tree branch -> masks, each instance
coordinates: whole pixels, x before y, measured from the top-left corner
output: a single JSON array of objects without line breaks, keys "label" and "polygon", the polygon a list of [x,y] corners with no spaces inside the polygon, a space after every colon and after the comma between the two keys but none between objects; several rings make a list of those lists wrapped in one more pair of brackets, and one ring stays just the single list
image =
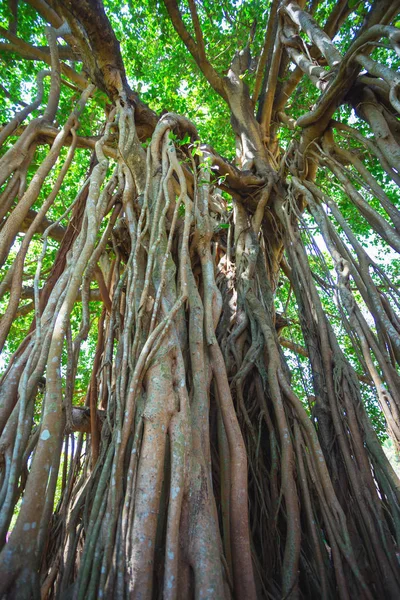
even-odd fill
[{"label": "tree branch", "polygon": [[[33,52],[27,52],[17,46],[13,43],[0,43],[0,52],[15,53],[22,59],[27,60],[42,60],[37,57],[37,51],[44,53],[50,56],[50,51],[49,47],[45,46],[30,46]],[[59,57],[64,60],[69,60],[80,61],[81,59],[75,55],[71,48],[64,46],[59,46]]]},{"label": "tree branch", "polygon": [[[103,302],[101,294],[100,289],[96,288],[94,289],[90,289],[89,294],[90,301]],[[21,299],[34,299],[34,291],[33,287],[23,287],[21,295]],[[82,293],[79,289],[75,302],[82,302]],[[33,305],[32,308],[33,310]]]},{"label": "tree branch", "polygon": [[[48,236],[52,238],[59,242],[61,242],[64,236],[66,229],[58,224],[53,226]],[[20,231],[25,232],[27,231],[37,215],[37,211],[30,209],[21,226]],[[45,216],[37,229],[36,233],[43,233],[47,228],[54,223]]]},{"label": "tree branch", "polygon": [[[254,105],[257,101],[261,90],[267,59],[269,64],[270,63],[277,29],[275,25],[278,5],[279,4],[278,0],[273,0],[269,14],[264,43],[263,47],[257,67],[253,96],[252,98]],[[265,77],[265,86],[267,81]]]},{"label": "tree branch", "polygon": [[18,21],[18,6],[19,0],[8,0],[8,5],[10,12],[9,24],[8,28],[11,33],[15,34],[17,33]]},{"label": "tree branch", "polygon": [[205,48],[204,39],[199,20],[196,7],[194,0],[188,0],[190,11],[195,32],[196,40],[197,47],[199,55],[202,60],[207,60],[206,55]]},{"label": "tree branch", "polygon": [[84,59],[85,65],[89,70],[92,81],[112,98],[118,97],[122,89],[128,90],[127,80],[118,41],[106,15],[103,4],[100,0],[83,0],[79,2],[71,0],[58,3],[60,10],[67,21],[75,38]]},{"label": "tree branch", "polygon": [[189,3],[196,36],[198,43],[196,43],[188,31],[184,23],[180,12],[176,0],[163,0],[174,27],[177,33],[193,57],[202,72],[212,87],[223,99],[227,101],[227,96],[222,78],[217,73],[208,60],[205,54],[204,47],[204,42],[197,14],[193,0]]},{"label": "tree branch", "polygon": [[295,23],[307,34],[309,38],[318,48],[321,53],[326,59],[328,63],[331,67],[334,67],[340,63],[342,59],[340,52],[336,48],[327,34],[321,29],[310,15],[304,11],[303,12],[295,2],[291,2],[284,7],[285,10],[292,20]]},{"label": "tree branch", "polygon": [[[21,100],[17,100],[12,97],[12,96],[5,87],[1,84],[0,85],[0,89],[3,93],[9,100],[15,104],[17,104],[24,107],[24,108],[28,107],[28,104],[27,104]],[[1,49],[1,45],[3,44],[0,44],[0,51]]]},{"label": "tree branch", "polygon": [[[38,144],[47,144],[52,145],[54,140],[60,132],[58,129],[52,126],[43,126],[37,131],[38,139]],[[77,142],[76,144],[77,148],[81,148],[95,150],[96,143],[102,136],[77,136]],[[104,154],[116,160],[118,156],[117,149],[112,147],[109,145],[104,145],[103,148]],[[23,125],[14,130],[12,135],[21,135],[25,130],[27,126]],[[64,145],[67,146],[72,144],[72,135],[70,135],[65,138]],[[5,127],[1,126],[0,129],[0,134]]]},{"label": "tree branch", "polygon": [[56,11],[44,0],[25,0],[25,2],[37,10],[40,15],[49,23],[57,29],[62,26],[63,22],[62,18],[58,15]]},{"label": "tree branch", "polygon": [[57,0],[61,12],[68,23],[75,38],[76,45],[93,82],[113,100],[117,98],[122,90],[126,94],[127,98],[135,107],[135,123],[138,128],[142,128],[143,134],[138,138],[144,140],[151,136],[158,120],[157,116],[145,103],[141,101],[137,93],[131,90],[128,83],[118,41],[107,17],[101,0],[83,0],[79,2],[68,0],[61,2]]},{"label": "tree branch", "polygon": [[[50,54],[37,47],[32,46],[20,38],[19,38],[0,26],[0,36],[6,39],[15,47],[15,51],[22,55],[29,55],[31,56],[30,60],[39,60],[44,62],[49,65],[51,65],[51,59]],[[88,83],[85,77],[75,71],[69,66],[62,63],[61,66],[61,70],[63,74],[76,84],[82,90],[86,88]]]},{"label": "tree branch", "polygon": [[274,41],[271,52],[270,59],[268,62],[269,70],[265,74],[264,86],[266,91],[259,108],[259,119],[266,138],[269,139],[269,129],[272,113],[272,108],[275,94],[280,63],[281,61],[282,45],[279,36],[279,24],[276,20],[275,29],[275,36],[273,36]]}]

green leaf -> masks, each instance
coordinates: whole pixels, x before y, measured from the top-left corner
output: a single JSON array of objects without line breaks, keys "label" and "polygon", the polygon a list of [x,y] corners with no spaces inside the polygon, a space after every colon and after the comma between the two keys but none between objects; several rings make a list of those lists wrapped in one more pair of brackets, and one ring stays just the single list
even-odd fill
[{"label": "green leaf", "polygon": [[190,142],[190,138],[189,134],[186,133],[183,139],[179,141],[179,145],[183,146],[184,145],[188,144]]}]

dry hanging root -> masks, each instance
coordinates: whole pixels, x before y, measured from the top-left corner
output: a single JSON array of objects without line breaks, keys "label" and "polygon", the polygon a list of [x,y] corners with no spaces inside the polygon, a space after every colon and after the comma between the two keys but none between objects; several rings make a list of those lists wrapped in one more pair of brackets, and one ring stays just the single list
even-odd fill
[{"label": "dry hanging root", "polygon": [[[134,596],[144,590],[151,594],[155,545],[161,501],[164,495],[169,496],[166,520],[164,597],[176,597],[178,586],[182,594],[191,581],[178,582],[179,568],[193,569],[200,590],[207,595],[212,589],[220,598],[225,592],[220,539],[213,537],[217,527],[212,496],[212,486],[206,466],[208,433],[204,417],[208,410],[207,396],[209,392],[207,357],[199,358],[205,349],[204,332],[195,318],[190,317],[189,336],[195,349],[191,354],[199,366],[191,393],[196,401],[190,407],[185,372],[184,356],[187,339],[178,328],[184,302],[188,300],[190,313],[204,312],[191,269],[188,245],[190,227],[196,215],[204,234],[200,253],[207,252],[210,242],[207,201],[208,189],[201,189],[197,203],[197,215],[192,213],[192,202],[187,195],[184,175],[168,135],[172,127],[180,124],[175,117],[166,115],[156,129],[147,157],[147,179],[141,207],[133,207],[129,229],[136,232],[131,238],[131,259],[124,274],[127,304],[124,310],[124,327],[120,332],[119,363],[123,368],[114,389],[107,399],[107,413],[116,417],[104,466],[96,470],[86,486],[93,498],[93,508],[89,518],[88,539],[78,581],[79,597],[86,597],[98,576],[96,557],[102,555],[101,574],[110,573],[95,583],[105,595],[120,586]],[[170,293],[177,272],[170,253],[180,202],[185,202],[185,217],[178,235],[180,261],[175,294]],[[234,538],[246,540],[247,519],[245,515],[247,504],[244,478],[242,498],[232,498],[232,521],[245,534]],[[251,565],[247,532],[247,545],[234,550],[236,578],[242,586],[241,568]],[[132,558],[120,561],[120,570],[126,569],[126,577],[111,564],[113,541],[109,534],[117,529],[119,537],[116,552]],[[228,428],[234,427],[235,418],[228,388],[220,393],[226,406],[222,409]],[[234,478],[246,475],[245,463],[231,466]],[[210,250],[203,260],[207,278],[213,273]],[[170,462],[171,480],[163,483],[164,462]],[[177,175],[180,184],[180,195],[175,201],[173,173]],[[206,328],[213,335],[214,326],[212,321]],[[147,297],[155,298],[154,304],[144,303]],[[120,471],[124,463],[129,465],[127,473]],[[237,438],[232,444],[232,452],[236,452]],[[108,489],[104,487],[111,478],[113,485]],[[251,588],[243,593],[255,595]],[[154,290],[154,281],[158,282],[158,290]]]}]

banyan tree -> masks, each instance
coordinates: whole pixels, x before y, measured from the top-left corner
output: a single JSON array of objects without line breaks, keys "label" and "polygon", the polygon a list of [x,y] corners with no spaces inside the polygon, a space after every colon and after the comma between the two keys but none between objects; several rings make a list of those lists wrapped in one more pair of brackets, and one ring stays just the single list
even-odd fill
[{"label": "banyan tree", "polygon": [[233,0],[104,0],[3,0],[0,9],[1,116],[0,141],[0,372],[0,597],[20,599],[318,599],[400,599],[400,481],[381,444],[386,436],[400,452],[400,195],[400,2],[391,0]]}]

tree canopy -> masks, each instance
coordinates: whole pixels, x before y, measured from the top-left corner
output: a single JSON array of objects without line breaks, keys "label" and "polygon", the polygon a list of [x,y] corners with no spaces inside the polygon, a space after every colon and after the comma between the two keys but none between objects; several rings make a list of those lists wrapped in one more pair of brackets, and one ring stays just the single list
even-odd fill
[{"label": "tree canopy", "polygon": [[397,455],[400,451],[400,207],[400,1],[383,0],[236,0],[143,0],[10,0],[0,5],[0,352],[0,596],[8,598],[335,598],[399,598],[400,480],[381,445],[388,439]]}]

